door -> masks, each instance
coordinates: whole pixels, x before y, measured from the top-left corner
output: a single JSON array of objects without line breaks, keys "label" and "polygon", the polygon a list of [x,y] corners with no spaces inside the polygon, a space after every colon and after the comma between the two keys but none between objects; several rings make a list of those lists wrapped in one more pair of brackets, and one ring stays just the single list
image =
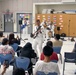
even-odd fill
[{"label": "door", "polygon": [[4,14],[4,31],[7,32],[13,32],[13,14]]}]

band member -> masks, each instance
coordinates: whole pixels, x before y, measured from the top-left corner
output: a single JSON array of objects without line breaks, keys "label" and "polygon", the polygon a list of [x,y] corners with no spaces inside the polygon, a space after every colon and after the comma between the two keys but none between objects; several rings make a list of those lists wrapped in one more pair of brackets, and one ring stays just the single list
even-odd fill
[{"label": "band member", "polygon": [[[42,47],[43,39],[43,29],[41,25],[40,24],[40,20],[37,20],[36,23],[36,25],[34,29],[34,34],[32,35],[35,35],[33,43],[33,48],[37,54],[39,58],[42,51]],[[38,49],[37,47],[38,45]]]},{"label": "band member", "polygon": [[24,26],[23,30],[23,34],[27,34],[27,21],[25,17],[22,22],[22,23]]},{"label": "band member", "polygon": [[51,22],[51,29],[52,35],[54,38],[54,31],[55,27],[52,21]]},{"label": "band member", "polygon": [[46,36],[47,40],[51,40],[50,39],[52,35],[52,32],[51,31],[52,27],[51,22],[48,21],[47,24],[46,32]]},{"label": "band member", "polygon": [[43,37],[45,41],[46,39],[46,34],[47,36],[46,31],[47,23],[45,18],[41,24],[41,25],[44,29],[44,32]]}]

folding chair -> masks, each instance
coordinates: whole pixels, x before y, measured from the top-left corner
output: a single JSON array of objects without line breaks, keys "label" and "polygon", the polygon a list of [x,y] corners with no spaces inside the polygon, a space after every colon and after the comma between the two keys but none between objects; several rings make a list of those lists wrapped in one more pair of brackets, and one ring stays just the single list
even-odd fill
[{"label": "folding chair", "polygon": [[60,58],[62,64],[62,58],[61,51],[61,47],[53,47],[54,52],[55,52],[60,55]]},{"label": "folding chair", "polygon": [[27,70],[30,63],[30,59],[25,57],[16,57],[15,62],[16,69],[17,68],[24,68],[22,69]]},{"label": "folding chair", "polygon": [[18,44],[16,43],[12,44],[14,45],[10,45],[14,50],[16,52],[18,48]]},{"label": "folding chair", "polygon": [[53,62],[57,63],[59,61],[55,60],[50,60]]},{"label": "folding chair", "polygon": [[66,52],[64,53],[64,57],[63,70],[63,75],[64,75],[65,66],[65,62],[72,63],[76,63],[76,53],[72,52],[74,53]]},{"label": "folding chair", "polygon": [[0,45],[2,45],[2,43],[0,41]]},{"label": "folding chair", "polygon": [[43,73],[45,72],[39,71],[35,74],[38,75],[58,75],[58,74],[54,72],[50,72],[47,74]]},{"label": "folding chair", "polygon": [[0,61],[2,65],[4,61],[7,60],[9,61],[9,64],[12,59],[12,54],[5,54],[7,55],[0,54]]}]

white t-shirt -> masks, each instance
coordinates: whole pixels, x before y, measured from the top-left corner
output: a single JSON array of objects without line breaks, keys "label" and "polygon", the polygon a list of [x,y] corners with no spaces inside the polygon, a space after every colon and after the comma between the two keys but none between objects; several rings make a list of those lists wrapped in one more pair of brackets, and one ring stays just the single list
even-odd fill
[{"label": "white t-shirt", "polygon": [[36,64],[34,70],[33,74],[34,73],[33,75],[37,75],[36,74],[37,71],[41,71],[45,73],[46,74],[48,74],[50,72],[55,72],[59,74],[57,75],[61,75],[60,74],[59,68],[57,63],[51,62],[46,63],[46,62],[39,60]]}]

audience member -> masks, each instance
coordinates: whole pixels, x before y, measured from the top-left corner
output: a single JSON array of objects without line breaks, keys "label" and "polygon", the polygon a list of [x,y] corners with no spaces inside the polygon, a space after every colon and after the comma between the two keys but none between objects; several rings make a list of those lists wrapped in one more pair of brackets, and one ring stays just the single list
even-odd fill
[{"label": "audience member", "polygon": [[[20,44],[20,40],[19,37],[17,36],[17,38],[15,38],[14,33],[9,34],[9,45],[13,47],[13,50],[15,45],[17,45],[18,47],[16,51],[19,51],[22,47],[21,46],[18,46]],[[17,54],[19,56],[19,53],[17,52]],[[17,44],[18,44],[18,45]],[[13,45],[13,46],[12,45]]]},{"label": "audience member", "polygon": [[13,75],[25,75],[25,73],[24,69],[20,68],[16,68],[18,69],[14,70]]},{"label": "audience member", "polygon": [[[31,60],[31,58],[34,58],[37,57],[36,53],[34,52],[34,50],[32,49],[32,44],[28,42],[28,43],[26,43],[26,45],[20,50],[21,52],[20,56],[27,57]],[[29,72],[30,75],[32,73],[32,62],[31,61],[29,67],[30,68],[28,72]],[[30,68],[31,67],[31,68]]]},{"label": "audience member", "polygon": [[[45,73],[45,74],[51,72],[55,72],[59,74],[57,75],[60,75],[59,68],[57,64],[58,63],[51,62],[50,60],[50,56],[51,56],[53,52],[53,48],[49,46],[45,46],[43,49],[44,59],[43,61],[39,60],[36,64],[33,72],[34,74],[32,75],[36,75],[37,71],[41,71]],[[47,50],[48,50],[48,51],[47,52]]]},{"label": "audience member", "polygon": [[[12,75],[25,75],[25,70],[21,68],[18,68],[14,70]],[[0,75],[5,75],[7,69],[5,63],[3,66],[3,69]]]},{"label": "audience member", "polygon": [[[57,60],[58,62],[58,57],[56,52],[53,52],[51,56],[50,55],[50,60]],[[52,41],[49,41],[45,44],[48,46],[53,47],[53,45]],[[44,60],[44,54],[42,52],[40,58],[42,60]],[[48,50],[47,49],[47,51],[48,51]]]},{"label": "audience member", "polygon": [[12,47],[10,46],[9,45],[9,40],[6,38],[5,37],[2,41],[2,45],[0,45],[0,54],[12,54],[14,56],[15,53]]},{"label": "audience member", "polygon": [[16,37],[18,38],[15,38],[14,33],[10,33],[12,34],[9,34],[9,45],[14,44],[12,43],[17,43],[19,45],[20,44],[20,40],[18,36]]},{"label": "audience member", "polygon": [[63,41],[60,40],[60,35],[58,34],[56,34],[54,40],[52,40],[53,44],[53,47],[61,47],[63,45]]},{"label": "audience member", "polygon": [[4,32],[0,31],[0,42],[1,44],[3,39],[4,39],[3,33]]},{"label": "audience member", "polygon": [[71,42],[74,42],[75,41],[73,36],[71,39]]}]

